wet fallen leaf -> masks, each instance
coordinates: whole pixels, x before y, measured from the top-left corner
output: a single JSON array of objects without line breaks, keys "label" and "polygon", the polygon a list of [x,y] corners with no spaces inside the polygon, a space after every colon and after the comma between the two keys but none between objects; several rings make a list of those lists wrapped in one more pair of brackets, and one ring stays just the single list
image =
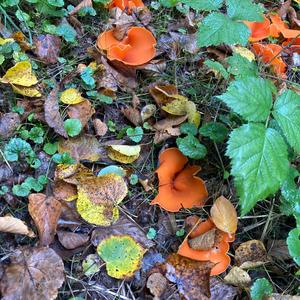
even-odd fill
[{"label": "wet fallen leaf", "polygon": [[212,220],[218,229],[231,234],[235,233],[237,229],[237,225],[238,221],[237,217],[237,213],[235,208],[229,200],[222,196],[220,196],[214,203],[210,211],[211,216]]},{"label": "wet fallen leaf", "polygon": [[9,215],[2,217],[0,217],[0,232],[4,232],[9,233],[26,235],[30,237],[35,237],[35,235],[33,231],[25,224],[25,222],[19,219]]},{"label": "wet fallen leaf", "polygon": [[55,132],[66,138],[68,138],[68,136],[65,130],[63,120],[60,113],[59,109],[58,98],[58,94],[59,88],[55,87],[49,94],[46,99],[44,104],[45,118],[46,121],[49,126],[49,127],[53,128]]},{"label": "wet fallen leaf", "polygon": [[48,246],[53,241],[56,231],[57,224],[61,211],[61,205],[59,201],[52,196],[47,197],[41,193],[34,193],[29,195],[28,200],[29,198],[28,210],[38,230],[40,240],[40,244],[44,246]]},{"label": "wet fallen leaf", "polygon": [[136,126],[141,124],[142,123],[142,119],[141,114],[139,110],[130,106],[129,106],[121,109],[121,111],[126,118],[132,123]]},{"label": "wet fallen leaf", "polygon": [[235,251],[235,261],[236,265],[243,269],[255,268],[269,262],[270,261],[268,256],[264,245],[261,241],[257,240],[251,240],[241,244]]},{"label": "wet fallen leaf", "polygon": [[58,290],[62,285],[64,281],[64,267],[62,259],[50,248],[43,247],[41,248],[33,248],[27,247],[25,248],[20,248],[15,250],[10,257],[11,263],[4,268],[4,273],[0,281],[0,290],[4,300],[14,299],[31,300],[40,300],[44,299],[55,300],[58,294]]},{"label": "wet fallen leaf", "polygon": [[176,283],[179,291],[187,300],[200,300],[210,299],[210,285],[209,281],[211,268],[213,264],[209,262],[200,262],[189,259],[176,254],[171,254],[168,258],[165,264],[166,268],[166,278],[172,282]]},{"label": "wet fallen leaf", "polygon": [[230,285],[226,284],[221,280],[216,277],[211,277],[210,280],[210,285],[211,299],[209,300],[232,300],[236,299],[239,294],[239,289]]},{"label": "wet fallen leaf", "polygon": [[89,241],[89,236],[86,234],[82,234],[66,231],[59,230],[58,232],[57,230],[57,234],[59,242],[67,249],[74,249],[84,245],[85,244]]},{"label": "wet fallen leaf", "polygon": [[41,35],[34,36],[33,39],[34,47],[35,45],[34,51],[35,55],[42,61],[47,64],[52,64],[57,62],[60,50],[61,44],[61,39],[57,36],[49,34],[44,35],[40,34]]},{"label": "wet fallen leaf", "polygon": [[214,228],[194,238],[188,241],[189,245],[192,249],[199,250],[206,250],[211,249],[214,245],[215,244],[216,228]]},{"label": "wet fallen leaf", "polygon": [[11,112],[12,113],[7,113],[1,116],[0,119],[0,138],[2,139],[6,139],[12,136],[19,125],[20,125],[21,121],[19,114]]},{"label": "wet fallen leaf", "polygon": [[54,197],[58,200],[65,201],[72,201],[76,199],[77,199],[77,187],[74,185],[58,179],[54,183],[53,189],[53,193]]},{"label": "wet fallen leaf", "polygon": [[77,89],[73,88],[69,88],[61,93],[60,97],[60,101],[65,104],[77,104],[82,102],[85,100],[81,95],[81,94]]},{"label": "wet fallen leaf", "polygon": [[135,161],[139,156],[141,148],[139,145],[134,146],[120,145],[111,145],[107,147],[107,154],[110,159],[126,164],[129,164]]},{"label": "wet fallen leaf", "polygon": [[146,285],[147,287],[154,296],[153,300],[157,300],[161,299],[159,297],[163,294],[167,287],[167,283],[168,283],[165,277],[160,273],[153,273],[148,277]]},{"label": "wet fallen leaf", "polygon": [[84,100],[84,101],[77,104],[71,105],[69,106],[67,111],[68,115],[70,118],[79,119],[82,125],[82,127],[85,127],[87,124],[89,120],[95,112],[95,110],[90,101],[86,100]]},{"label": "wet fallen leaf", "polygon": [[73,138],[69,138],[68,140],[62,139],[59,140],[58,151],[60,153],[67,152],[78,162],[81,160],[98,161],[101,155],[101,146],[97,139],[93,136],[90,136],[85,134],[81,134],[80,136]]},{"label": "wet fallen leaf", "polygon": [[146,250],[140,245],[131,237],[127,235],[122,235],[120,236],[112,236],[108,238],[101,241],[97,248],[97,252],[102,259],[106,262],[106,269],[109,276],[119,279],[129,278],[134,275],[134,272],[138,270],[141,265],[141,261]]},{"label": "wet fallen leaf", "polygon": [[224,278],[225,283],[226,283],[243,288],[249,286],[251,282],[251,278],[247,272],[240,268],[235,266],[229,272]]},{"label": "wet fallen leaf", "polygon": [[93,120],[93,124],[95,129],[95,132],[97,136],[103,136],[107,133],[108,129],[108,128],[105,122],[102,122],[99,118],[98,120],[97,118]]}]

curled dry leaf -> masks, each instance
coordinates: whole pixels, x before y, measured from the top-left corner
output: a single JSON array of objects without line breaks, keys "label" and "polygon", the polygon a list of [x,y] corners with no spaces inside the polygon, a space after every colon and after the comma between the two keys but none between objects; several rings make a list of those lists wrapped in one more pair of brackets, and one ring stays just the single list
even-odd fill
[{"label": "curled dry leaf", "polygon": [[40,240],[40,244],[44,246],[48,246],[53,241],[56,231],[57,224],[61,211],[61,204],[57,199],[52,196],[47,197],[41,193],[34,193],[29,195],[28,200],[29,198],[29,202],[28,209],[30,214],[33,219],[38,230]]},{"label": "curled dry leaf", "polygon": [[95,132],[97,136],[103,136],[107,133],[108,129],[108,127],[105,122],[102,122],[99,118],[98,120],[97,118],[93,120],[93,124],[95,129]]},{"label": "curled dry leaf", "polygon": [[50,35],[52,34],[48,34],[44,35],[42,34],[33,37],[33,42],[35,47],[34,50],[35,55],[42,61],[47,64],[57,63],[61,45],[61,40],[58,36]]},{"label": "curled dry leaf", "polygon": [[129,164],[133,162],[138,159],[141,149],[142,148],[138,145],[133,146],[121,145],[111,145],[107,147],[107,154],[109,158],[115,161],[126,164]]},{"label": "curled dry leaf", "polygon": [[261,241],[257,240],[251,240],[241,244],[235,251],[235,261],[236,265],[243,269],[255,268],[269,262],[269,258],[266,251],[264,244]]},{"label": "curled dry leaf", "polygon": [[59,180],[55,180],[53,190],[54,197],[58,200],[63,201],[72,201],[76,199],[77,199],[77,189],[75,185],[68,183],[62,180],[58,179]]},{"label": "curled dry leaf", "polygon": [[132,123],[136,126],[141,124],[142,122],[141,114],[139,110],[130,106],[126,107],[127,108],[123,107],[121,110],[121,111],[126,118]]},{"label": "curled dry leaf", "polygon": [[172,282],[176,283],[179,291],[186,299],[193,300],[206,300],[210,299],[210,277],[211,267],[214,265],[210,262],[201,262],[192,260],[181,256],[177,254],[171,254],[168,258],[165,264],[166,268],[166,278]]},{"label": "curled dry leaf", "polygon": [[193,238],[188,241],[189,245],[192,249],[199,250],[207,250],[211,249],[214,245],[215,244],[216,228],[212,228],[212,229],[198,236]]},{"label": "curled dry leaf", "polygon": [[158,84],[151,86],[149,89],[149,91],[151,95],[154,99],[156,103],[159,107],[163,105],[167,104],[173,101],[174,100],[173,95],[177,95],[178,93],[178,91],[175,85],[167,85]]},{"label": "curled dry leaf", "polygon": [[0,138],[2,139],[6,139],[12,136],[17,128],[21,122],[21,120],[19,114],[15,113],[11,112],[13,113],[7,113],[1,116],[0,119]]},{"label": "curled dry leaf", "polygon": [[164,276],[160,273],[153,273],[148,277],[146,285],[147,287],[154,296],[154,300],[158,300],[160,299],[159,297],[163,294],[167,287],[168,282]]},{"label": "curled dry leaf", "polygon": [[25,222],[19,219],[9,215],[2,217],[0,217],[0,232],[4,232],[9,233],[26,235],[30,237],[35,237],[35,235],[33,231],[25,224]]},{"label": "curled dry leaf", "polygon": [[70,118],[79,119],[82,125],[82,127],[85,127],[87,124],[89,120],[95,112],[95,110],[90,101],[89,100],[85,100],[80,103],[72,105],[69,106],[67,111],[68,115]]},{"label": "curled dry leaf", "polygon": [[212,221],[213,221],[217,228],[227,233],[228,233],[232,234],[236,232],[237,228],[238,219],[237,218],[237,213],[235,208],[229,200],[222,196],[218,197],[220,198],[217,198],[212,207],[210,211]]},{"label": "curled dry leaf", "polygon": [[244,270],[240,268],[235,266],[229,272],[224,278],[224,281],[229,284],[243,288],[249,286],[251,282],[251,278],[248,273]]},{"label": "curled dry leaf", "polygon": [[67,138],[68,136],[65,130],[63,120],[60,113],[59,109],[58,98],[58,94],[59,88],[55,87],[49,94],[46,99],[44,104],[45,118],[46,121],[49,126],[49,127],[53,128],[55,132],[64,137]]},{"label": "curled dry leaf", "polygon": [[85,244],[89,241],[89,236],[86,234],[82,234],[66,231],[59,230],[58,232],[57,230],[57,235],[60,243],[67,249],[74,249],[84,245]]}]

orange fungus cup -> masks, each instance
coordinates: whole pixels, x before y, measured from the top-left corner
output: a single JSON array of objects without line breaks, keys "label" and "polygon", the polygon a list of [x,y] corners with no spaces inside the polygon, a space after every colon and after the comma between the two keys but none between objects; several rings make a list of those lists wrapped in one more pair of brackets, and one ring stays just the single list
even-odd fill
[{"label": "orange fungus cup", "polygon": [[127,10],[130,12],[131,12],[133,8],[143,7],[145,6],[143,2],[140,0],[112,0],[109,5],[109,9],[112,9],[116,7],[120,8],[122,10]]},{"label": "orange fungus cup", "polygon": [[165,150],[160,154],[159,159],[160,165],[156,172],[157,173],[159,182],[158,195],[152,200],[151,205],[157,204],[164,209],[170,212],[177,212],[182,208],[189,208],[203,206],[208,196],[204,181],[201,178],[194,176],[202,169],[198,166],[187,165],[188,159],[176,148],[170,148]]},{"label": "orange fungus cup", "polygon": [[264,16],[264,21],[262,22],[253,22],[245,21],[243,22],[247,25],[251,32],[249,39],[250,42],[256,42],[264,39],[270,36],[270,23],[269,19]]},{"label": "orange fungus cup", "polygon": [[98,36],[97,43],[98,48],[105,51],[109,60],[116,60],[128,65],[136,66],[144,64],[148,62],[155,56],[156,52],[155,45],[156,47],[156,40],[152,33],[148,30],[142,27],[131,27],[127,32],[126,36],[121,40],[116,39],[113,33],[114,31],[113,29],[104,32]]},{"label": "orange fungus cup", "polygon": [[189,233],[183,242],[180,246],[178,252],[179,255],[195,260],[200,261],[210,261],[216,265],[211,269],[211,276],[218,275],[222,273],[227,269],[230,264],[230,258],[227,254],[229,250],[229,243],[234,241],[235,237],[218,229],[216,231],[215,241],[213,247],[208,250],[199,250],[193,249],[189,246],[188,239],[197,237],[215,228],[216,227],[212,220],[208,219],[208,220],[202,222],[193,230]]}]

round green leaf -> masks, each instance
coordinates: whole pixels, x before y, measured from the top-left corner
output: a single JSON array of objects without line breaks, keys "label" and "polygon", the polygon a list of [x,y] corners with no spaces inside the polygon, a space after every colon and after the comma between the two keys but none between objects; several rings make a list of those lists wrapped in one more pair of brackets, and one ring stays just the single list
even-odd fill
[{"label": "round green leaf", "polygon": [[78,135],[80,132],[82,128],[82,125],[79,119],[75,119],[71,118],[72,119],[66,119],[68,120],[64,121],[64,127],[69,136],[73,137]]},{"label": "round green leaf", "polygon": [[216,142],[220,142],[224,141],[227,136],[228,132],[227,128],[222,124],[217,122],[209,122],[204,125],[199,129],[199,133],[204,136],[207,137]]},{"label": "round green leaf", "polygon": [[264,296],[269,295],[273,292],[273,289],[271,284],[268,280],[264,278],[259,278],[261,279],[257,279],[252,286],[250,291],[251,297],[252,300],[263,300]]},{"label": "round green leaf", "polygon": [[177,138],[176,142],[180,151],[186,156],[187,156],[193,159],[201,159],[205,157],[207,153],[207,150],[205,146],[200,143],[198,139],[190,134],[189,135],[183,138]]},{"label": "round green leaf", "polygon": [[287,239],[287,243],[290,255],[292,256],[295,262],[299,265],[300,265],[300,228],[296,228],[290,231]]}]

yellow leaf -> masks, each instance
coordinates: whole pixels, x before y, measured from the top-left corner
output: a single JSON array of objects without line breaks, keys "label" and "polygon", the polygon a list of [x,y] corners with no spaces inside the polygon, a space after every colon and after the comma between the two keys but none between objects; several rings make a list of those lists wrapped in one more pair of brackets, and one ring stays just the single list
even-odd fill
[{"label": "yellow leaf", "polygon": [[33,85],[37,84],[38,81],[36,77],[32,72],[32,67],[30,62],[28,61],[22,61],[20,62],[19,62],[14,66],[7,70],[6,74],[2,77],[1,81],[4,83],[8,83],[16,85],[24,86],[25,87],[29,87]]},{"label": "yellow leaf", "polygon": [[62,92],[60,98],[61,102],[62,102],[66,104],[77,104],[82,102],[85,100],[81,95],[81,94],[77,89],[73,88],[70,88]]},{"label": "yellow leaf", "polygon": [[172,115],[180,116],[188,114],[187,113],[186,104],[189,102],[187,98],[183,96],[177,95],[178,96],[176,99],[169,103],[163,106],[162,109],[168,113]]},{"label": "yellow leaf", "polygon": [[36,88],[32,87],[19,86],[12,84],[11,85],[15,93],[23,95],[27,97],[40,97],[42,96],[40,92]]},{"label": "yellow leaf", "polygon": [[139,155],[141,148],[139,145],[134,146],[120,145],[110,145],[112,146],[108,146],[107,151],[108,157],[113,160],[116,161],[126,164],[128,164],[134,162],[139,156]]},{"label": "yellow leaf", "polygon": [[14,42],[14,39],[12,38],[8,38],[4,39],[0,37],[0,46],[5,45],[7,43]]},{"label": "yellow leaf", "polygon": [[238,46],[233,46],[233,51],[238,54],[246,58],[250,61],[254,61],[255,60],[255,56],[253,52],[248,49],[244,47]]},{"label": "yellow leaf", "polygon": [[199,112],[197,110],[195,103],[191,101],[188,101],[186,104],[186,113],[188,117],[188,122],[193,124],[198,128],[200,124],[201,117]]}]

